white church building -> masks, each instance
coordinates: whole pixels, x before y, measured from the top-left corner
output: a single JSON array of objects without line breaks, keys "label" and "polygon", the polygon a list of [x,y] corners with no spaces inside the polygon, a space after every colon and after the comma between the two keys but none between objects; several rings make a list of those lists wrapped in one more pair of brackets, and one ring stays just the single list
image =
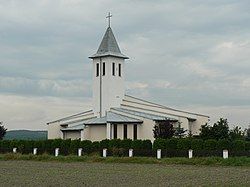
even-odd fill
[{"label": "white church building", "polygon": [[180,124],[182,128],[194,135],[199,134],[199,129],[209,121],[209,116],[170,108],[159,104],[154,103],[138,98],[131,96],[125,94],[125,80],[124,68],[125,60],[129,59],[126,55],[122,54],[119,47],[109,23],[109,25],[99,47],[96,53],[88,58],[92,59],[93,69],[93,109],[66,117],[47,123],[48,129],[48,139],[54,139],[58,138],[67,139],[76,139],[98,141],[105,139],[147,139],[154,140],[153,130],[155,125],[166,125],[170,123],[175,125]]}]

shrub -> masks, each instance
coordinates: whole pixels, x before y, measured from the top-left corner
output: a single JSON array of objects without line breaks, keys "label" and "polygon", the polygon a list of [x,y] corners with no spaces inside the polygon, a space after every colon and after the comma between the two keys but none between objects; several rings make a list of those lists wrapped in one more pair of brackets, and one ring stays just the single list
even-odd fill
[{"label": "shrub", "polygon": [[152,144],[151,140],[143,140],[142,143],[142,149],[149,150],[153,149],[152,148]]},{"label": "shrub", "polygon": [[245,150],[250,151],[250,142],[248,141],[246,141],[245,144]]},{"label": "shrub", "polygon": [[232,150],[234,150],[238,151],[245,150],[245,141],[241,140],[236,140],[232,142]]},{"label": "shrub", "polygon": [[191,149],[196,150],[202,150],[203,148],[203,140],[201,139],[192,139],[191,142]]},{"label": "shrub", "polygon": [[216,150],[217,148],[217,141],[213,139],[209,139],[209,140],[204,141],[204,150]]},{"label": "shrub", "polygon": [[231,142],[229,140],[225,139],[220,139],[219,141],[218,139],[217,146],[218,150],[222,150],[227,149],[227,150],[231,148]]},{"label": "shrub", "polygon": [[111,148],[120,148],[121,140],[119,139],[113,139],[109,141],[108,147]]},{"label": "shrub", "polygon": [[153,148],[154,150],[161,149],[166,149],[166,139],[157,138],[159,139],[155,139],[153,144]]},{"label": "shrub", "polygon": [[167,139],[166,142],[166,149],[169,150],[176,150],[177,148],[177,142],[178,142],[177,138],[170,138],[172,139]]},{"label": "shrub", "polygon": [[177,145],[177,149],[182,150],[186,150],[190,149],[191,145],[190,146],[191,142],[189,138],[182,138],[178,140]]},{"label": "shrub", "polygon": [[77,148],[82,148],[83,152],[86,153],[92,153],[90,152],[95,151],[99,150],[99,142],[94,142],[92,143],[91,141],[87,140],[82,140],[84,141],[79,141],[79,147]]},{"label": "shrub", "polygon": [[121,140],[120,145],[120,147],[126,149],[130,149],[131,148],[132,140],[130,139],[123,139],[125,140]]},{"label": "shrub", "polygon": [[101,141],[100,142],[100,147],[101,149],[108,148],[109,148],[109,141],[111,140],[105,139]]},{"label": "shrub", "polygon": [[92,151],[96,152],[100,150],[100,142],[96,141],[95,141],[93,142],[92,143]]},{"label": "shrub", "polygon": [[131,147],[134,149],[141,149],[142,147],[142,143],[143,145],[142,140],[135,140],[133,141],[132,142]]}]

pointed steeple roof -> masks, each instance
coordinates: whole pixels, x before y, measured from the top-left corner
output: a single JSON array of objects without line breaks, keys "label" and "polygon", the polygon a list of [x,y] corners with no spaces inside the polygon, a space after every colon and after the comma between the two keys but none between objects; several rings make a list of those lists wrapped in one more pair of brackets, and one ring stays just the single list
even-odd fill
[{"label": "pointed steeple roof", "polygon": [[112,30],[111,27],[108,27],[105,33],[101,43],[97,51],[97,53],[89,57],[90,58],[95,58],[107,56],[113,56],[121,58],[128,59],[128,57],[122,54],[120,50],[117,42],[114,35]]}]

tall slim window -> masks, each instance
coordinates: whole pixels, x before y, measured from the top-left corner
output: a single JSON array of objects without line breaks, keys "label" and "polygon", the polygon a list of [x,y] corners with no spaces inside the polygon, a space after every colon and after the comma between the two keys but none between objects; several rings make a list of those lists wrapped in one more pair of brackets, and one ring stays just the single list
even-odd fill
[{"label": "tall slim window", "polygon": [[117,75],[121,76],[121,64],[119,64],[118,72],[119,74]]},{"label": "tall slim window", "polygon": [[103,68],[102,66],[103,74],[102,74],[104,77],[105,73],[105,62],[103,62]]},{"label": "tall slim window", "polygon": [[127,139],[127,125],[125,123],[123,126],[123,138],[126,139]]},{"label": "tall slim window", "polygon": [[115,63],[112,63],[112,75],[115,76]]},{"label": "tall slim window", "polygon": [[117,124],[113,124],[113,133],[114,137],[112,138],[117,139]]},{"label": "tall slim window", "polygon": [[133,129],[134,132],[133,137],[134,140],[137,140],[137,126],[138,125],[134,124]]},{"label": "tall slim window", "polygon": [[100,76],[99,75],[99,63],[97,63],[96,66],[96,77]]}]

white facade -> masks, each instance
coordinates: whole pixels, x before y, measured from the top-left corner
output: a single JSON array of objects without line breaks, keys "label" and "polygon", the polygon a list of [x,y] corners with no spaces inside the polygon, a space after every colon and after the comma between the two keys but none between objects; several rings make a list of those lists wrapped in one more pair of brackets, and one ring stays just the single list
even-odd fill
[{"label": "white facade", "polygon": [[105,116],[106,111],[110,110],[110,108],[115,107],[119,107],[123,100],[125,91],[124,78],[124,59],[116,57],[109,56],[107,57],[102,57],[93,59],[93,106],[94,114],[101,117]]}]

